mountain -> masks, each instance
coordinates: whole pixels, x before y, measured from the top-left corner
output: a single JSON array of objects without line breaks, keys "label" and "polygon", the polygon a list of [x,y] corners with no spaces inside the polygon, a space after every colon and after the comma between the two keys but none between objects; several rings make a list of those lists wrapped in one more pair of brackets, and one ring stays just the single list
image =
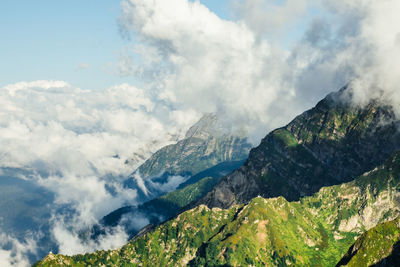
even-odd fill
[{"label": "mountain", "polygon": [[194,125],[186,132],[185,138],[176,144],[167,146],[161,149],[154,154],[139,167],[137,171],[143,177],[153,177],[166,172],[172,175],[177,175],[188,174],[192,176],[221,162],[241,160],[246,158],[251,147],[245,136],[241,136],[233,135],[225,131],[221,123],[214,114],[206,114]]},{"label": "mountain", "polygon": [[291,202],[282,197],[266,199],[261,197],[254,198],[247,204],[236,204],[227,209],[215,208],[211,209],[204,205],[198,206],[153,229],[147,229],[118,250],[100,251],[90,254],[71,256],[56,255],[50,254],[36,266],[50,266],[54,264],[85,265],[89,264],[96,265],[106,264],[117,265],[131,264],[135,266],[140,263],[144,266],[214,266],[218,265],[239,266],[281,266],[292,265],[315,266],[334,266],[358,236],[380,223],[392,220],[400,215],[400,152],[396,152],[382,165],[350,182],[320,189],[315,195],[303,198],[299,201]]},{"label": "mountain", "polygon": [[141,218],[145,223],[158,224],[176,215],[185,210],[187,206],[197,201],[212,189],[223,176],[240,167],[244,161],[236,161],[234,162],[224,162],[212,167],[193,176],[179,186],[178,189],[136,206],[126,206],[116,210],[103,217],[99,225],[96,226],[95,232],[95,236],[101,233],[106,232],[105,228],[112,227],[119,225],[124,227],[126,232],[132,236],[138,233],[140,229],[145,225],[141,224],[134,224],[130,218]]},{"label": "mountain", "polygon": [[400,218],[392,221],[383,223],[371,229],[359,237],[355,243],[351,246],[346,254],[337,265],[338,266],[400,266]]},{"label": "mountain", "polygon": [[347,182],[383,163],[386,158],[393,152],[400,149],[400,134],[398,130],[400,123],[395,117],[391,107],[381,105],[376,101],[372,101],[367,105],[362,107],[353,105],[349,100],[352,91],[346,87],[337,92],[329,95],[310,110],[305,112],[297,117],[286,126],[273,131],[264,138],[259,146],[251,150],[248,160],[243,166],[226,177],[198,203],[213,207],[227,208],[236,203],[246,203],[256,196],[271,197],[283,196],[289,200],[297,200],[301,197],[313,194],[322,187]]},{"label": "mountain", "polygon": [[[333,266],[337,264],[356,239],[377,225],[397,218],[400,214],[400,149],[399,122],[395,117],[391,107],[382,105],[377,101],[372,101],[366,106],[354,106],[348,100],[352,90],[344,88],[338,92],[329,95],[310,110],[295,118],[291,123],[268,134],[257,148],[252,149],[244,165],[225,177],[204,197],[189,206],[193,207],[162,224],[145,228],[127,244],[120,249],[73,256],[49,255],[37,266],[66,263],[70,264],[156,266],[288,266]],[[182,203],[179,196],[176,203]]]},{"label": "mountain", "polygon": [[162,148],[156,152],[137,169],[132,174],[125,182],[125,186],[132,188],[139,189],[139,195],[142,200],[150,199],[156,197],[161,194],[171,191],[182,183],[188,178],[214,166],[223,162],[231,162],[240,161],[246,159],[251,146],[247,141],[247,137],[233,135],[225,131],[215,115],[211,114],[206,114],[194,125],[187,132],[184,139],[176,143]]}]

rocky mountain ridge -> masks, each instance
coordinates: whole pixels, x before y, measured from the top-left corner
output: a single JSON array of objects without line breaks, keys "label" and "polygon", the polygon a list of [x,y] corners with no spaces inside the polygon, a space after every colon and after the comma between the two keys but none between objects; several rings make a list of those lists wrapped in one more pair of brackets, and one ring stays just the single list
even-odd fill
[{"label": "rocky mountain ridge", "polygon": [[400,149],[400,135],[399,131],[400,123],[395,117],[391,107],[380,105],[376,100],[363,107],[353,105],[348,101],[349,89],[344,88],[338,92],[330,94],[313,108],[298,116],[286,126],[273,131],[264,138],[259,146],[251,150],[249,157],[245,164],[240,168],[224,178],[216,187],[197,204],[205,204],[210,207],[219,207],[226,208],[237,203],[246,203],[256,196],[271,197],[283,196],[289,200],[297,200],[301,197],[313,194],[322,187],[350,181],[356,177],[382,163],[393,152]]}]

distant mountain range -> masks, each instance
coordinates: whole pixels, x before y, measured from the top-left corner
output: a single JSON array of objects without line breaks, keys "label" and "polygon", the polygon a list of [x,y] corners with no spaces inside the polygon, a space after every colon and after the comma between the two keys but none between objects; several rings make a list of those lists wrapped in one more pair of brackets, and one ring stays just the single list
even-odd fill
[{"label": "distant mountain range", "polygon": [[83,255],[69,256],[48,254],[37,266],[67,265],[166,266],[299,266],[391,266],[399,262],[399,225],[398,218],[400,214],[400,149],[399,120],[395,117],[392,107],[383,105],[376,99],[365,106],[357,106],[350,103],[351,89],[346,87],[337,92],[330,94],[313,108],[297,117],[286,126],[273,131],[264,138],[259,146],[251,150],[248,158],[240,168],[221,178],[216,185],[205,186],[207,177],[158,199],[167,203],[177,203],[176,210],[182,212],[164,223],[144,228],[127,244],[118,250],[100,251]]},{"label": "distant mountain range", "polygon": [[206,114],[194,125],[187,132],[184,139],[162,148],[156,152],[132,173],[125,183],[126,187],[137,189],[140,202],[151,199],[167,192],[171,191],[191,177],[196,174],[223,162],[227,162],[240,161],[246,159],[251,147],[245,136],[239,136],[228,133],[225,131],[215,115],[211,114]]}]

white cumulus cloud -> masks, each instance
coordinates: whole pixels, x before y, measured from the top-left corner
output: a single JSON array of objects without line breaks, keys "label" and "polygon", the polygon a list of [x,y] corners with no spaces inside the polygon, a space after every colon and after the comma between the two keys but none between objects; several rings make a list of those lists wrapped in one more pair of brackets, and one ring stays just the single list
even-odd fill
[{"label": "white cumulus cloud", "polygon": [[237,126],[254,134],[255,142],[269,129],[279,126],[304,108],[296,103],[296,92],[293,82],[293,68],[297,68],[288,64],[289,53],[270,44],[269,40],[260,38],[244,20],[228,21],[218,17],[198,1],[193,2],[185,0],[161,1],[126,0],[122,5],[121,24],[126,32],[132,32],[139,35],[140,44],[135,43],[136,51],[141,56],[146,49],[136,49],[144,46],[152,52],[150,57],[147,52],[137,64],[148,71],[152,70],[158,79],[153,87],[167,100],[178,106],[191,107],[204,112],[215,112],[223,117],[228,126]]},{"label": "white cumulus cloud", "polygon": [[[104,215],[128,203],[135,204],[137,195],[135,190],[123,188],[121,182],[145,159],[162,146],[169,144],[182,136],[187,128],[198,118],[199,114],[192,110],[179,110],[165,106],[157,97],[147,93],[143,90],[127,84],[122,84],[103,90],[85,90],[74,87],[63,81],[36,81],[11,84],[0,88],[0,168],[15,168],[28,170],[30,174],[24,177],[53,192],[55,196],[51,225],[53,237],[60,247],[60,252],[71,253],[81,253],[94,250],[96,246],[104,249],[118,246],[126,242],[127,236],[119,230],[101,240],[100,244],[92,242],[84,243],[77,237],[79,233],[88,229]],[[2,259],[6,257],[6,262],[20,255],[9,250],[2,250]],[[18,249],[19,243],[12,242]]]},{"label": "white cumulus cloud", "polygon": [[[378,1],[366,0],[339,1],[325,0],[279,1],[253,0],[233,1],[236,15],[233,20],[225,20],[218,17],[199,1],[179,0],[163,1],[123,0],[120,22],[124,35],[134,34],[135,38],[132,47],[133,55],[124,58],[132,74],[144,78],[151,78],[149,87],[175,106],[190,107],[203,112],[215,112],[223,116],[227,125],[247,130],[255,143],[269,131],[290,121],[296,115],[313,105],[328,93],[349,83],[354,89],[356,102],[371,98],[379,92],[384,92],[386,101],[395,99],[398,106],[398,92],[396,88],[399,70],[396,64],[399,54],[398,19],[399,3],[393,0]],[[283,45],[281,41],[291,37],[284,34],[296,36],[290,46]]]}]

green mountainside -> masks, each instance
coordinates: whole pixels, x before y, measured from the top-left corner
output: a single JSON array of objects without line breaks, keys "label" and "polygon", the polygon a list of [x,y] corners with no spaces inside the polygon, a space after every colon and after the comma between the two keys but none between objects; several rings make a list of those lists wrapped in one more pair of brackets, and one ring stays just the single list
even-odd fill
[{"label": "green mountainside", "polygon": [[396,152],[384,164],[348,183],[322,188],[315,194],[295,202],[289,202],[283,197],[267,199],[256,197],[247,204],[236,204],[227,209],[215,208],[211,209],[204,205],[200,205],[149,231],[142,233],[118,250],[100,251],[86,255],[67,256],[50,254],[35,266],[58,266],[63,265],[76,266],[99,265],[114,266],[219,266],[223,265],[236,266],[285,266],[289,265],[302,266],[334,266],[341,258],[359,235],[380,223],[392,220],[400,215],[400,152]]},{"label": "green mountainside", "polygon": [[400,149],[400,134],[398,130],[400,123],[395,118],[392,108],[388,106],[382,106],[376,101],[371,101],[368,105],[361,107],[350,104],[349,100],[350,89],[344,88],[338,92],[330,94],[313,108],[298,116],[286,126],[273,131],[264,138],[259,146],[251,150],[248,160],[242,167],[222,179],[220,183],[198,203],[213,207],[227,208],[234,204],[246,203],[256,196],[271,197],[283,196],[289,200],[297,200],[304,196],[311,195],[316,192],[322,187],[347,182],[383,163],[390,154]]},{"label": "green mountainside", "polygon": [[[224,177],[199,201],[193,202],[212,186],[209,179],[193,179],[197,184],[188,185],[180,190],[165,196],[165,211],[174,206],[186,211],[162,224],[145,228],[127,244],[119,249],[72,256],[49,255],[36,265],[41,266],[57,266],[61,265],[80,266],[92,265],[121,266],[327,266],[361,261],[356,252],[371,248],[371,244],[382,245],[383,249],[371,254],[381,264],[391,259],[390,248],[397,253],[397,234],[389,235],[388,243],[379,241],[369,230],[382,223],[393,220],[400,215],[400,122],[395,118],[392,108],[373,101],[363,107],[351,105],[348,100],[352,90],[344,88],[338,92],[329,95],[313,108],[297,117],[286,126],[273,131],[264,138],[259,146],[251,150],[249,157],[243,166]],[[158,161],[153,160],[147,169],[158,173]],[[191,137],[201,132],[202,124],[189,131]],[[380,230],[380,238],[386,239],[386,230]],[[178,164],[172,166],[170,171],[181,170]],[[166,153],[162,164],[168,165],[169,160]],[[199,137],[208,136],[208,130]],[[177,152],[173,149],[172,154],[176,156]]]},{"label": "green mountainside", "polygon": [[352,245],[346,254],[337,265],[338,266],[400,266],[400,218],[389,222],[382,223],[371,229],[359,237],[356,242]]}]

